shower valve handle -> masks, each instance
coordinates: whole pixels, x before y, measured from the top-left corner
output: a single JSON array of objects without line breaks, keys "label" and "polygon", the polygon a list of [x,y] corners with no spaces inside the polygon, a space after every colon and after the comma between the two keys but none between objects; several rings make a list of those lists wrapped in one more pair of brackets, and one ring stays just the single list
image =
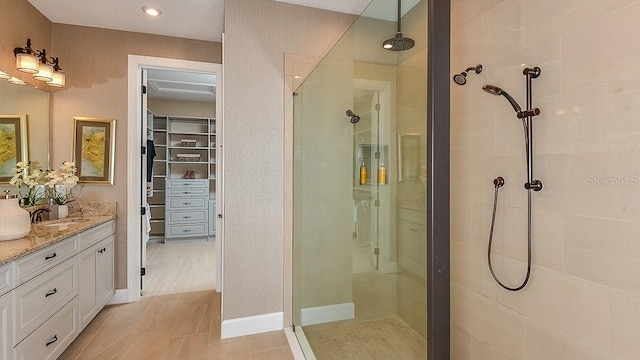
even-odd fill
[{"label": "shower valve handle", "polygon": [[540,191],[543,189],[543,185],[541,181],[539,180],[533,180],[532,182],[528,182],[524,184],[524,188],[528,190]]},{"label": "shower valve handle", "polygon": [[517,112],[517,116],[519,119],[523,119],[523,118],[536,116],[540,114],[540,109],[538,108],[533,108],[535,109],[521,111]]}]

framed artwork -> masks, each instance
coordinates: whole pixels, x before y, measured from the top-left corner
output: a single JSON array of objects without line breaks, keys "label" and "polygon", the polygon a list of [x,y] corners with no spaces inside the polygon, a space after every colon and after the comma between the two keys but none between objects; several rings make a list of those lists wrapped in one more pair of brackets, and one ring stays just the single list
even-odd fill
[{"label": "framed artwork", "polygon": [[76,164],[78,178],[80,183],[96,183],[113,184],[115,141],[115,119],[109,119],[86,117],[74,117],[74,125],[75,132],[73,146],[73,160]]},{"label": "framed artwork", "polygon": [[15,173],[13,171],[16,167],[18,162],[28,160],[27,115],[0,115],[0,183],[8,183]]},{"label": "framed artwork", "polygon": [[398,171],[399,177],[399,181],[412,181],[419,180],[420,170],[420,144],[421,134],[417,133],[398,133],[398,152],[399,162],[398,160],[399,167]]}]

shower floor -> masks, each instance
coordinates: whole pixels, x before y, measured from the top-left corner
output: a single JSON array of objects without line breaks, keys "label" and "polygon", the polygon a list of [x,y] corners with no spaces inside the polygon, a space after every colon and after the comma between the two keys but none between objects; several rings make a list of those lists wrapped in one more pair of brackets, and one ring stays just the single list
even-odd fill
[{"label": "shower floor", "polygon": [[400,360],[417,360],[426,358],[426,341],[396,316],[390,316],[385,318],[354,322],[350,321],[337,323],[323,324],[304,327],[304,332],[317,359],[322,360],[387,360],[391,359]]}]

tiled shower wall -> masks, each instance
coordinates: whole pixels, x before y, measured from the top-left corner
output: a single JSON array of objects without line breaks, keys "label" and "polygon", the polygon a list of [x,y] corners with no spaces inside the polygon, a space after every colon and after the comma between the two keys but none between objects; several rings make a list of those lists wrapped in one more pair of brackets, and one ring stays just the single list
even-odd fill
[{"label": "tiled shower wall", "polygon": [[[551,359],[574,360],[634,360],[640,358],[640,152],[640,86],[638,82],[640,58],[640,2],[627,0],[452,0],[452,74],[482,62],[486,68],[481,75],[469,74],[466,86],[451,85],[451,117],[452,357],[457,360]],[[534,104],[543,113],[534,119],[535,176],[545,183],[544,191],[533,194],[533,266],[530,284],[521,292],[510,293],[501,289],[492,280],[485,262],[493,196],[492,179],[502,175],[507,183],[500,193],[493,260],[499,276],[512,286],[520,282],[525,273],[527,231],[525,178],[526,167],[522,124],[504,98],[489,95],[480,89],[485,83],[500,86],[525,106],[522,68],[540,65],[543,74],[533,81]]]}]

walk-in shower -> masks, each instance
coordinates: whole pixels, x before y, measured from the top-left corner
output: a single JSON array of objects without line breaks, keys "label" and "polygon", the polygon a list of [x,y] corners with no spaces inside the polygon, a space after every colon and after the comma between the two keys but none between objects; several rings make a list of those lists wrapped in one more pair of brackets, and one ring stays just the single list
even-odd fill
[{"label": "walk-in shower", "polygon": [[388,13],[395,15],[395,1],[374,0],[298,88],[294,97],[293,242],[293,324],[307,359],[364,359],[368,358],[422,360],[426,358],[427,317],[426,178],[427,165],[426,102],[427,97],[426,0],[408,0],[404,9],[400,8],[402,24],[413,38],[411,51],[387,51],[379,45],[397,28],[400,37],[409,44],[399,31],[400,21],[394,23]]}]

